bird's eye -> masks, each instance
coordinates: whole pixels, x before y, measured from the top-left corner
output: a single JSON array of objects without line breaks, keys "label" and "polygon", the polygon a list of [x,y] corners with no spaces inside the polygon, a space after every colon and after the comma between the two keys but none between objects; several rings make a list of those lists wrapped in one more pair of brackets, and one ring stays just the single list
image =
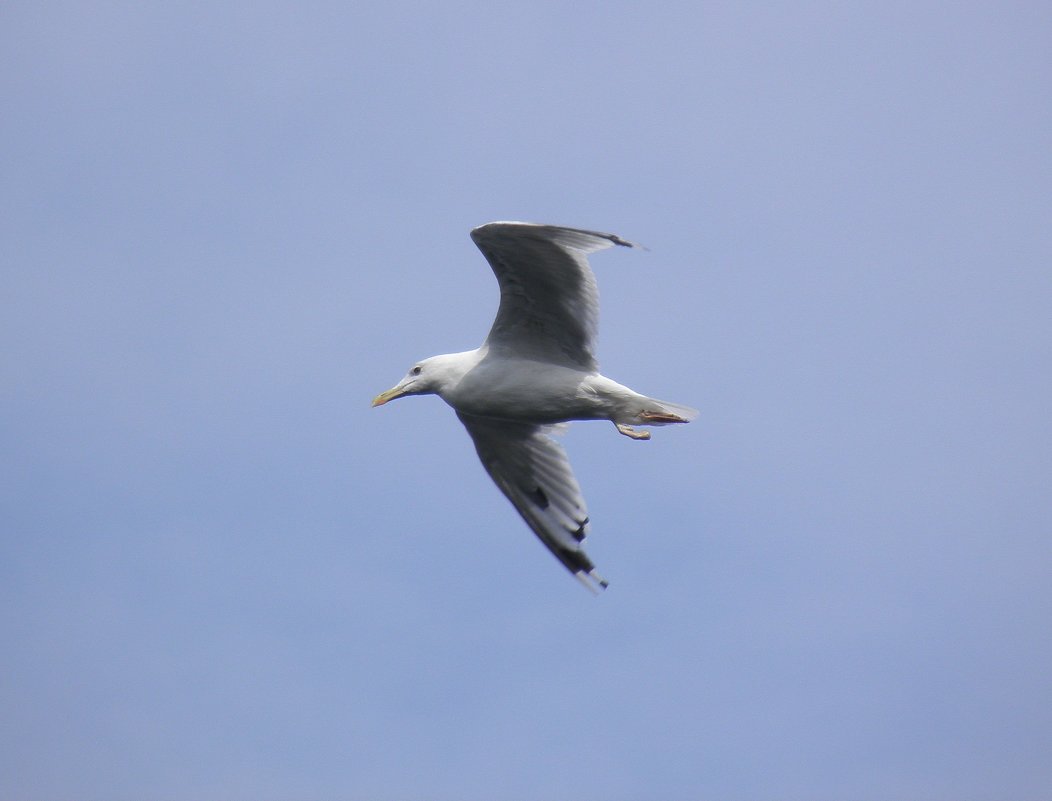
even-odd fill
[{"label": "bird's eye", "polygon": [[413,367],[410,371],[412,375],[419,375],[422,371],[422,367],[418,365]]}]

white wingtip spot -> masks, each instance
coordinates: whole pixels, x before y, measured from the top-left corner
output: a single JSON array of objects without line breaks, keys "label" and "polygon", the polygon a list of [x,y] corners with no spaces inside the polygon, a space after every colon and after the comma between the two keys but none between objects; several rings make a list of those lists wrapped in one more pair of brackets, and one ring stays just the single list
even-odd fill
[{"label": "white wingtip spot", "polygon": [[590,571],[586,572],[582,570],[574,573],[574,575],[593,595],[598,595],[600,590],[605,590],[610,583],[604,578],[594,569]]}]

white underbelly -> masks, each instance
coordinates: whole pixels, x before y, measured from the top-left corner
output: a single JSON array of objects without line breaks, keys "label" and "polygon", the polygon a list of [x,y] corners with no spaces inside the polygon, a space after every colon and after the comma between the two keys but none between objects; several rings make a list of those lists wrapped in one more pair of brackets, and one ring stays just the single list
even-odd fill
[{"label": "white underbelly", "polygon": [[455,387],[443,395],[444,399],[457,410],[472,415],[541,423],[551,423],[577,419],[595,419],[609,416],[602,399],[593,389],[593,382],[598,376],[554,365],[522,360],[482,363],[467,373]]}]

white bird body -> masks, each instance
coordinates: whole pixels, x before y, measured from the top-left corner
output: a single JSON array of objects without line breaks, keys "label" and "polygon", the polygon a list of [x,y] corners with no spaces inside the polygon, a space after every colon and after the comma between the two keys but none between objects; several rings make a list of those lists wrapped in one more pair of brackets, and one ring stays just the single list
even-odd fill
[{"label": "white bird body", "polygon": [[415,364],[399,384],[373,399],[374,407],[404,395],[437,394],[453,408],[471,435],[483,466],[538,537],[569,570],[591,588],[607,586],[582,548],[589,522],[584,500],[562,446],[549,436],[553,425],[574,420],[610,419],[621,433],[636,439],[649,439],[649,432],[636,431],[632,426],[688,423],[697,413],[691,408],[644,396],[600,374],[593,350],[598,317],[598,295],[586,254],[614,245],[634,246],[616,235],[528,223],[491,223],[472,230],[472,237],[491,265],[501,287],[501,303],[486,342],[476,350],[431,357]]},{"label": "white bird body", "polygon": [[482,417],[548,424],[579,420],[609,419],[625,423],[638,422],[629,410],[634,406],[641,407],[646,398],[598,373],[586,373],[570,368],[529,359],[487,359],[488,349],[484,346],[476,350],[439,357],[457,365],[449,372],[453,380],[436,388],[435,392],[458,412]]}]

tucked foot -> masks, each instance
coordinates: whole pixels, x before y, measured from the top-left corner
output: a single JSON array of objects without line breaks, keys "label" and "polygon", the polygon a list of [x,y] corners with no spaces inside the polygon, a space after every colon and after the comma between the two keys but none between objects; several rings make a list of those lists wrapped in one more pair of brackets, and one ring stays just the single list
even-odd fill
[{"label": "tucked foot", "polygon": [[650,431],[639,431],[625,424],[615,423],[617,430],[622,434],[636,440],[649,440],[651,436]]},{"label": "tucked foot", "polygon": [[644,410],[639,413],[639,418],[645,421],[657,424],[674,423],[686,423],[690,421],[687,419],[671,413],[665,412],[659,412]]}]

